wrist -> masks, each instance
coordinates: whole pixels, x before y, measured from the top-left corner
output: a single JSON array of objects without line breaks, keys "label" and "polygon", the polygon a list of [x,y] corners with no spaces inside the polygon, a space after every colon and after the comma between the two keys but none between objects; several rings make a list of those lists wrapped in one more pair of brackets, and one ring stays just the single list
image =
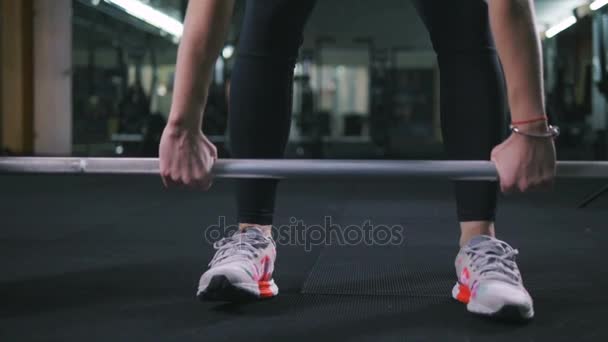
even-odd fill
[{"label": "wrist", "polygon": [[175,115],[170,115],[170,116],[167,122],[167,129],[176,132],[200,132],[202,128],[199,120],[191,119],[182,117]]},{"label": "wrist", "polygon": [[545,122],[536,122],[532,124],[520,125],[511,124],[510,129],[514,134],[529,138],[548,138],[555,139],[559,136],[560,132],[559,127],[555,126],[549,125]]},{"label": "wrist", "polygon": [[513,126],[517,127],[521,132],[526,133],[545,133],[549,131],[549,126],[547,121],[546,120],[544,121],[540,121],[531,123],[519,124],[514,123]]}]

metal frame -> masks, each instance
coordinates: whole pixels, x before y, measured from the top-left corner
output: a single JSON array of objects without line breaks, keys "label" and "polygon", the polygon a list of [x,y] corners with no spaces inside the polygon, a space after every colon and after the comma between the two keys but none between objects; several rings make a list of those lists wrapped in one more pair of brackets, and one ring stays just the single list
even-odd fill
[{"label": "metal frame", "polygon": [[[274,179],[293,178],[384,178],[388,177],[463,180],[497,180],[497,171],[492,162],[486,161],[397,161],[375,160],[259,160],[223,159],[217,161],[213,170],[214,176],[222,178],[270,178]],[[158,159],[132,158],[53,158],[31,157],[0,157],[0,174],[97,174],[118,175],[122,174],[141,175],[159,175]],[[608,162],[558,162],[557,178],[608,178]]]}]

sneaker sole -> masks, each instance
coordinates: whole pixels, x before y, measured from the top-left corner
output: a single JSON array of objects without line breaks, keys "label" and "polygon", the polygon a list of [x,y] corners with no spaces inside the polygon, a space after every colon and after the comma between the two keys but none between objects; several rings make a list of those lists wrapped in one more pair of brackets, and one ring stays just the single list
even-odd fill
[{"label": "sneaker sole", "polygon": [[452,291],[452,298],[461,303],[467,305],[467,310],[473,314],[481,317],[499,320],[501,321],[517,323],[526,323],[530,321],[534,318],[534,314],[533,310],[524,308],[524,307],[516,305],[503,305],[498,311],[490,312],[489,310],[480,308],[476,309],[474,305],[470,305],[470,290],[465,286],[457,283]]},{"label": "sneaker sole", "polygon": [[531,313],[523,312],[521,307],[513,305],[504,305],[500,310],[495,313],[491,314],[478,313],[471,311],[470,312],[476,315],[506,322],[519,323],[527,323],[531,321],[535,316]]},{"label": "sneaker sole", "polygon": [[201,301],[216,301],[239,302],[244,302],[255,301],[273,298],[277,295],[270,294],[266,291],[262,295],[256,294],[234,285],[230,282],[226,276],[220,275],[216,275],[211,280],[209,284],[204,290],[199,292],[197,296]]}]

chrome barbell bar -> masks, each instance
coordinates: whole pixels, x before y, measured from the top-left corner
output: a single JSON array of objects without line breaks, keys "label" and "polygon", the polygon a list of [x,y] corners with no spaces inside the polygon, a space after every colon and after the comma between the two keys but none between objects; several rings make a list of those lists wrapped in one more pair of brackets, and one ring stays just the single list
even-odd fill
[{"label": "chrome barbell bar", "polygon": [[[268,178],[272,179],[299,178],[360,178],[373,177],[378,178],[389,177],[463,180],[497,180],[497,172],[493,163],[488,161],[402,161],[368,160],[269,160],[221,159],[216,162],[213,170],[214,176],[222,178]],[[159,175],[159,159],[143,158],[60,158],[38,157],[0,157],[0,174],[95,174],[118,175],[124,174],[139,175]],[[558,163],[557,178],[608,178],[608,162],[580,162],[564,161]]]}]

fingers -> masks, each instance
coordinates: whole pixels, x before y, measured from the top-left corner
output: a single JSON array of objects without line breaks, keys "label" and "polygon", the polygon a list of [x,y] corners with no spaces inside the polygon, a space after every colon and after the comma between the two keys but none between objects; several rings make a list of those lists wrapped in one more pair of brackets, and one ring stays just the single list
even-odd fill
[{"label": "fingers", "polygon": [[535,177],[529,178],[522,176],[517,181],[514,179],[501,179],[501,191],[506,194],[519,193],[525,193],[538,191],[549,190],[553,187],[554,183],[554,177]]},{"label": "fingers", "polygon": [[176,185],[172,177],[172,175],[170,171],[166,169],[162,168],[164,169],[161,169],[161,179],[163,184],[165,188],[174,188]]},{"label": "fingers", "polygon": [[518,184],[515,181],[511,180],[501,180],[500,184],[501,188],[501,192],[505,194],[510,194],[517,193],[519,190]]},{"label": "fingers", "polygon": [[216,160],[218,155],[217,151],[217,147],[215,145],[211,144],[210,149],[210,155],[214,158],[212,159]]},{"label": "fingers", "polygon": [[207,172],[201,182],[201,186],[200,189],[204,190],[202,191],[207,191],[212,187],[213,183],[213,177],[211,169],[213,164],[216,161],[214,160],[212,164],[211,162],[211,166],[207,171]]},{"label": "fingers", "polygon": [[203,191],[207,191],[211,188],[213,184],[213,180],[211,178],[205,182],[201,184],[200,189]]},{"label": "fingers", "polygon": [[522,192],[543,191],[550,190],[554,185],[555,180],[554,176],[550,175],[543,175],[523,185],[524,186]]},{"label": "fingers", "polygon": [[522,193],[528,192],[531,188],[531,184],[524,180],[519,180],[521,181],[517,182],[517,188],[516,186],[517,192]]},{"label": "fingers", "polygon": [[185,168],[178,165],[173,161],[171,167],[161,167],[161,171],[160,174],[162,182],[165,188],[170,189],[180,189],[189,187],[192,183],[192,177],[189,176],[187,172],[184,172]]},{"label": "fingers", "polygon": [[503,171],[501,162],[499,162],[498,155],[497,151],[500,146],[498,146],[492,151],[491,160],[494,164],[497,171],[497,175],[501,193],[507,194],[512,192],[513,187],[513,183],[512,179],[508,178],[505,172]]},{"label": "fingers", "polygon": [[168,177],[161,177],[165,188],[170,189],[194,190],[198,190],[207,191],[211,187],[212,183],[209,177],[199,178],[188,176],[184,177],[178,176],[179,177],[170,176]]},{"label": "fingers", "polygon": [[199,190],[206,191],[210,189],[213,183],[213,179],[211,169],[214,161],[212,161],[207,163],[207,165],[211,164],[211,166],[202,165],[202,162],[198,161],[199,165],[192,165],[197,162],[192,162],[185,166],[181,166],[179,165],[172,168],[168,171],[163,169],[161,172],[161,179],[165,188],[170,189],[176,189]]},{"label": "fingers", "polygon": [[161,180],[164,187],[164,188],[168,188],[168,186],[166,178],[162,173],[161,171]]},{"label": "fingers", "polygon": [[534,177],[530,178],[528,177],[523,176],[519,177],[500,178],[500,186],[501,192],[507,194],[520,193],[524,193],[551,189],[554,183],[554,179],[551,177]]},{"label": "fingers", "polygon": [[183,186],[183,182],[179,176],[173,173],[169,175],[166,180],[168,189],[181,189]]},{"label": "fingers", "polygon": [[211,187],[213,182],[213,180],[212,176],[210,172],[205,172],[202,168],[201,170],[200,168],[195,171],[194,178],[192,183],[191,188],[204,191],[208,191]]}]

